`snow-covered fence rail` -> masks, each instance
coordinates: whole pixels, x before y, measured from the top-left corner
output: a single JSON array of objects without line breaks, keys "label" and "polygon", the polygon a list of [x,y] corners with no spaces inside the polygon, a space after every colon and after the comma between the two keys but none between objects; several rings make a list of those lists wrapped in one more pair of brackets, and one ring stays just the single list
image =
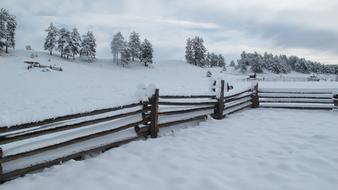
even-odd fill
[{"label": "snow-covered fence rail", "polygon": [[225,102],[224,106],[225,111],[225,115],[228,115],[239,111],[249,107],[256,108],[257,108],[259,104],[258,99],[258,84],[254,86],[254,87],[235,94],[231,95],[225,97]]},{"label": "snow-covered fence rail", "polygon": [[135,133],[136,128],[143,123],[142,114],[143,111],[141,102],[118,107],[77,114],[50,119],[11,127],[2,127],[0,133],[0,182],[8,180],[24,174],[51,166],[67,160],[79,158],[85,154],[92,152],[101,151],[121,145],[144,136],[141,132]]},{"label": "snow-covered fence rail", "polygon": [[[250,88],[234,94],[229,95],[225,95],[225,92],[228,92],[229,88],[225,89],[225,85],[224,81],[220,81],[220,93],[216,96],[205,96],[201,95],[191,96],[160,96],[160,102],[159,100],[160,110],[159,114],[160,118],[159,126],[164,127],[192,121],[201,120],[205,119],[208,115],[212,115],[216,119],[223,119],[227,115],[231,114],[249,107],[257,107],[256,102],[258,84],[254,88]],[[178,118],[183,118],[180,120],[174,120]],[[168,121],[171,117],[173,121]]]},{"label": "snow-covered fence rail", "polygon": [[40,127],[44,125],[62,122],[64,121],[76,119],[91,116],[93,116],[106,113],[120,110],[130,108],[132,108],[140,105],[140,103],[134,103],[126,105],[120,106],[119,106],[111,108],[101,109],[88,112],[85,112],[74,114],[63,116],[53,118],[49,118],[44,120],[21,124],[8,127],[9,126],[4,127],[0,127],[0,134],[2,133],[14,131],[25,130],[27,129]]},{"label": "snow-covered fence rail", "polygon": [[117,147],[128,142],[149,136],[153,138],[157,137],[160,129],[175,125],[192,122],[197,122],[205,120],[210,115],[216,119],[222,119],[228,115],[248,107],[257,107],[257,103],[256,99],[258,86],[230,95],[224,95],[229,89],[225,89],[224,81],[220,81],[219,92],[217,95],[200,95],[184,96],[178,95],[174,96],[166,95],[160,96],[159,89],[156,89],[153,95],[146,101],[110,108],[75,114],[38,121],[19,125],[0,127],[0,183],[28,173],[39,170],[73,159],[80,159],[87,154],[101,152],[111,148]]},{"label": "snow-covered fence rail", "polygon": [[259,94],[258,92],[259,97],[260,107],[269,108],[278,108],[299,109],[333,109],[335,105],[334,98],[334,93],[329,89],[284,89],[272,88],[266,89],[268,88],[259,89]]}]

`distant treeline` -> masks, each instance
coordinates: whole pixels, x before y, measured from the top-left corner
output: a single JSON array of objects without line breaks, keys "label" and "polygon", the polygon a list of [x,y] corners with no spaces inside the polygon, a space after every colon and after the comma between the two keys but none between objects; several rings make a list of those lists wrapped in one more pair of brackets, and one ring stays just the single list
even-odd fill
[{"label": "distant treeline", "polygon": [[44,49],[49,51],[50,55],[52,55],[54,50],[58,51],[62,57],[67,59],[71,58],[75,59],[76,55],[87,57],[89,61],[94,61],[96,54],[96,40],[93,32],[89,31],[81,37],[76,27],[71,32],[65,28],[60,28],[55,27],[52,22],[46,30],[47,34],[44,45]]},{"label": "distant treeline", "polygon": [[308,74],[310,73],[325,74],[338,74],[338,65],[325,65],[320,63],[307,60],[303,58],[300,58],[296,56],[291,56],[289,57],[285,55],[281,55],[277,56],[270,53],[265,53],[262,55],[256,52],[250,53],[243,52],[240,59],[238,61],[236,68],[242,72],[246,72],[249,68],[253,72],[258,73],[262,73],[265,71],[269,71],[277,74],[284,73],[289,73],[292,71]]},{"label": "distant treeline", "polygon": [[[60,28],[55,27],[52,22],[46,30],[47,34],[44,45],[44,49],[49,51],[50,55],[52,55],[54,51],[58,51],[62,57],[67,59],[71,58],[75,59],[76,55],[87,57],[89,61],[93,61],[96,56],[96,40],[94,34],[90,31],[86,34],[81,37],[76,27],[71,32],[65,28]],[[153,63],[153,50],[152,45],[146,38],[142,43],[140,40],[140,36],[137,32],[132,32],[129,37],[129,41],[125,40],[121,32],[117,32],[113,37],[111,44],[111,51],[114,58],[114,62],[118,64],[120,59],[123,66],[130,63],[135,61],[136,58],[146,66]]]}]

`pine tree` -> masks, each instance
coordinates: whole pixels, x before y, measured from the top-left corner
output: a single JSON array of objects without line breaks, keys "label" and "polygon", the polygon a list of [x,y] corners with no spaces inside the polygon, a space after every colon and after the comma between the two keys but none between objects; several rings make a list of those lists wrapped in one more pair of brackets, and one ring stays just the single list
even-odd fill
[{"label": "pine tree", "polygon": [[5,9],[1,8],[0,11],[0,49],[3,49],[5,46],[5,52],[8,53],[8,48],[15,48],[15,32],[17,25],[16,21],[16,17],[14,15],[10,15],[8,11]]},{"label": "pine tree", "polygon": [[244,64],[239,64],[240,71],[243,73],[245,73],[247,70],[247,66]]},{"label": "pine tree", "polygon": [[263,73],[263,64],[262,60],[258,58],[259,59],[256,59],[250,63],[251,67],[251,71],[255,73]]},{"label": "pine tree", "polygon": [[194,59],[194,65],[202,67],[206,64],[205,63],[206,49],[203,43],[204,43],[204,40],[200,37],[196,36],[192,41],[192,46],[194,54],[193,53]]},{"label": "pine tree", "polygon": [[123,67],[128,64],[130,63],[132,56],[132,54],[130,48],[126,46],[126,48],[125,46],[121,52],[121,62],[123,66]]},{"label": "pine tree", "polygon": [[83,35],[82,40],[83,38],[81,45],[80,56],[84,56],[87,57],[89,62],[94,60],[96,56],[96,40],[94,35],[93,32],[88,31],[87,34]]},{"label": "pine tree", "polygon": [[72,54],[72,56],[75,60],[75,56],[78,55],[79,55],[81,48],[81,37],[77,29],[78,28],[74,28],[70,35],[70,47]]},{"label": "pine tree", "polygon": [[67,45],[68,40],[69,42],[70,35],[69,37],[70,33],[70,32],[64,28],[61,28],[59,31],[58,36],[58,40],[57,49],[60,53],[61,57],[66,57],[65,53],[65,49]]},{"label": "pine tree", "polygon": [[129,50],[131,54],[132,61],[135,61],[135,58],[139,58],[140,56],[141,46],[140,37],[138,33],[134,32],[132,32],[129,37],[129,41],[128,44]]},{"label": "pine tree", "polygon": [[209,62],[210,66],[210,67],[214,67],[218,66],[218,57],[215,53],[211,53],[210,56],[210,64]]},{"label": "pine tree", "polygon": [[74,54],[73,49],[73,42],[71,36],[71,32],[69,31],[67,31],[65,36],[66,42],[66,44],[64,48],[64,57],[68,59],[70,58],[68,57],[73,57]]},{"label": "pine tree", "polygon": [[2,9],[0,9],[0,50],[2,50],[4,46],[4,41],[6,33],[5,28],[5,19],[4,10]]},{"label": "pine tree", "polygon": [[151,65],[153,62],[153,51],[152,44],[146,39],[145,39],[141,46],[141,62],[143,62],[146,67],[148,67],[150,63]]},{"label": "pine tree", "polygon": [[220,54],[218,56],[218,67],[226,68],[225,67],[226,65],[224,57]]},{"label": "pine tree", "polygon": [[235,65],[236,65],[234,60],[231,60],[230,65],[230,67],[235,67]]},{"label": "pine tree", "polygon": [[115,62],[118,64],[118,60],[119,56],[118,56],[124,48],[126,44],[124,40],[124,38],[121,32],[119,32],[115,34],[111,43],[111,50],[114,57]]},{"label": "pine tree", "polygon": [[186,47],[185,54],[186,62],[190,64],[194,64],[194,54],[193,47],[193,43],[191,38],[188,38],[186,42]]},{"label": "pine tree", "polygon": [[207,67],[211,67],[211,54],[209,52],[206,54],[205,63],[206,68]]},{"label": "pine tree", "polygon": [[6,49],[6,53],[8,53],[8,48],[15,48],[15,32],[17,25],[16,21],[16,17],[12,15],[9,15],[7,25],[7,38]]},{"label": "pine tree", "polygon": [[58,30],[53,24],[52,22],[49,27],[45,30],[47,33],[47,34],[44,45],[44,50],[48,50],[51,56],[53,54],[53,50],[57,47],[57,44]]}]

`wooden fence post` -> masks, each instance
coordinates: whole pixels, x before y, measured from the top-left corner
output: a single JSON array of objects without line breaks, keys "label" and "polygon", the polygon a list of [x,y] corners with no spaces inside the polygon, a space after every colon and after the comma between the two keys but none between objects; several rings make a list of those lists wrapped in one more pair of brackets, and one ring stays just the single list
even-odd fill
[{"label": "wooden fence post", "polygon": [[142,102],[142,108],[143,112],[142,113],[143,125],[150,125],[150,119],[151,105],[150,103],[151,99],[149,99],[149,102]]},{"label": "wooden fence post", "polygon": [[258,83],[257,83],[254,88],[253,90],[252,99],[251,98],[252,106],[250,107],[254,108],[258,108],[259,107],[259,103],[258,88]]},{"label": "wooden fence post", "polygon": [[220,93],[218,99],[218,101],[215,108],[214,113],[214,118],[220,120],[224,118],[224,114],[223,116],[224,110],[224,91],[225,89],[224,80],[221,80],[221,86]]},{"label": "wooden fence post", "polygon": [[338,94],[334,94],[333,99],[334,97],[333,102],[334,100],[334,105],[336,108],[337,110],[338,106]]},{"label": "wooden fence post", "polygon": [[[1,162],[0,165],[0,177],[3,173],[3,170]],[[3,151],[1,147],[0,148],[0,158],[3,158]],[[0,181],[0,183],[1,183],[1,182]]]},{"label": "wooden fence post", "polygon": [[159,89],[155,89],[155,94],[151,97],[150,102],[151,106],[150,117],[150,137],[153,138],[157,138],[159,130],[158,123],[158,116],[159,98]]}]

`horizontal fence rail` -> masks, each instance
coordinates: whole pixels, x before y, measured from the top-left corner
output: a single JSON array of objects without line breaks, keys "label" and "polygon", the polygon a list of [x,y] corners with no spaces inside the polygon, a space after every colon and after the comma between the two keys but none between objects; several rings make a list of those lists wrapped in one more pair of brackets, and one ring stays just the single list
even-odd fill
[{"label": "horizontal fence rail", "polygon": [[197,95],[187,96],[171,95],[162,95],[164,96],[159,96],[159,98],[166,99],[201,99],[205,98],[210,99],[215,99],[216,97],[217,96],[207,95]]},{"label": "horizontal fence rail", "polygon": [[7,127],[6,126],[0,127],[0,133],[14,131],[31,128],[39,126],[46,124],[50,124],[58,122],[63,121],[80,118],[88,116],[90,116],[107,113],[107,112],[111,112],[123,109],[135,107],[140,106],[140,103],[133,103],[131,104],[125,105],[111,108],[107,108],[93,111],[80,113],[57,117],[55,118],[51,118],[39,121],[22,124],[13,126]]},{"label": "horizontal fence rail", "polygon": [[259,96],[260,107],[267,108],[277,108],[300,109],[333,109],[335,106],[334,97],[335,95],[330,91],[326,89],[281,89],[269,88],[271,89],[264,88],[259,90],[258,96]]},{"label": "horizontal fence rail", "polygon": [[216,95],[160,95],[158,88],[147,101],[109,108],[74,114],[11,126],[0,127],[0,183],[39,170],[73,159],[80,159],[87,154],[103,152],[127,143],[147,137],[156,138],[161,129],[176,125],[189,124],[204,121],[210,116],[218,120],[222,119],[227,116],[247,108],[278,108],[301,109],[327,109],[338,108],[338,96],[328,91],[277,89],[258,88],[258,84],[254,86],[239,92],[231,93],[222,80],[219,84],[214,83],[214,92],[221,92]]}]

